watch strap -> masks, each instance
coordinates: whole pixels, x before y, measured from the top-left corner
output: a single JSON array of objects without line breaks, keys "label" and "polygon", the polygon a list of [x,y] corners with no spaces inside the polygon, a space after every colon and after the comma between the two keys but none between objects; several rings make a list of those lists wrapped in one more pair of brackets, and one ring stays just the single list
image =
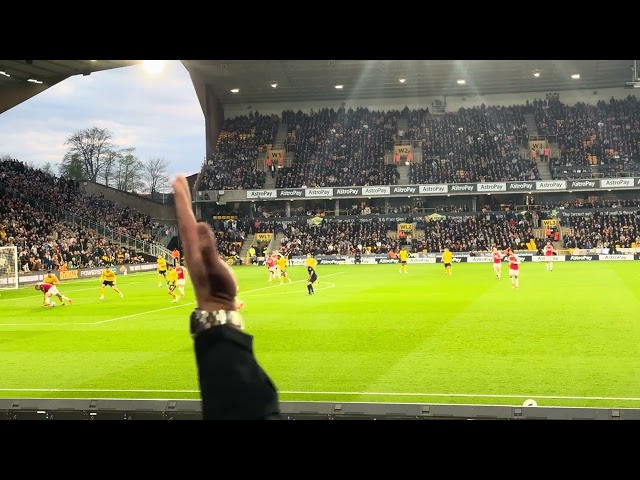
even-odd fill
[{"label": "watch strap", "polygon": [[217,326],[228,324],[233,326],[241,330],[244,330],[244,326],[242,317],[239,312],[235,311],[220,310],[216,311],[211,311],[195,309],[192,313],[191,317],[190,328],[191,334],[194,339],[199,333]]}]

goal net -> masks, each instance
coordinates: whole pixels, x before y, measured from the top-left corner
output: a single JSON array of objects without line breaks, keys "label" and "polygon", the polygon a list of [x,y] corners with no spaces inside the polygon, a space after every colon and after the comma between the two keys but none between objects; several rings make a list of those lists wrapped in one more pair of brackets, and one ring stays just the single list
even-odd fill
[{"label": "goal net", "polygon": [[18,289],[18,263],[17,246],[10,246],[8,247],[0,247],[0,289]]}]

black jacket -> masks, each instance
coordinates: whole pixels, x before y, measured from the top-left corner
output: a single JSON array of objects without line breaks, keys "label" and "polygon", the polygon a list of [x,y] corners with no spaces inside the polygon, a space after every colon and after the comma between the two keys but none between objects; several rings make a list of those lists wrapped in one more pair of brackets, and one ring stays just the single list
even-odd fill
[{"label": "black jacket", "polygon": [[195,351],[203,408],[203,419],[208,420],[239,419],[243,420],[274,419],[280,414],[277,390],[270,378],[257,362],[252,349],[253,337],[229,325],[222,325],[202,332],[195,338]]}]

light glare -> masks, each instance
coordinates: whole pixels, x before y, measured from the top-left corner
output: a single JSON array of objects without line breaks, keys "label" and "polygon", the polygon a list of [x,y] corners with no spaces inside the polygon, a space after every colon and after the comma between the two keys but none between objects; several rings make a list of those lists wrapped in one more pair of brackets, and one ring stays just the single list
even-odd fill
[{"label": "light glare", "polygon": [[146,71],[151,74],[158,74],[164,69],[165,65],[165,60],[143,60],[143,66]]}]

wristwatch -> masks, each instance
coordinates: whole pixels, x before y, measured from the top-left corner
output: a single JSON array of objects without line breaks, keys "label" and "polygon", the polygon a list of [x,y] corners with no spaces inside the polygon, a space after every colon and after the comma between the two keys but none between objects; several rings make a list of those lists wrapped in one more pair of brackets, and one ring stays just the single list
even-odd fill
[{"label": "wristwatch", "polygon": [[235,311],[228,311],[224,310],[214,311],[201,310],[196,308],[192,313],[190,317],[190,330],[192,338],[195,338],[200,333],[211,328],[222,325],[229,324],[241,330],[244,329],[243,319],[239,312]]}]

